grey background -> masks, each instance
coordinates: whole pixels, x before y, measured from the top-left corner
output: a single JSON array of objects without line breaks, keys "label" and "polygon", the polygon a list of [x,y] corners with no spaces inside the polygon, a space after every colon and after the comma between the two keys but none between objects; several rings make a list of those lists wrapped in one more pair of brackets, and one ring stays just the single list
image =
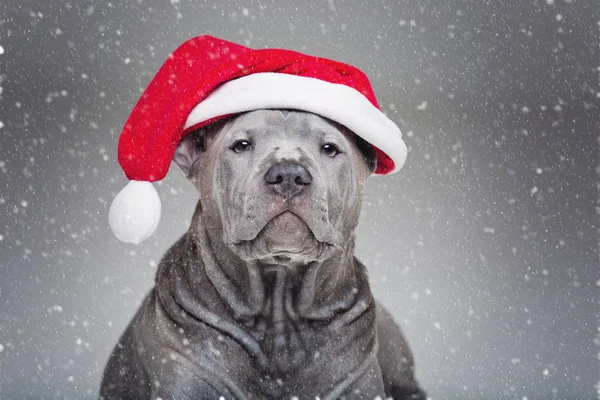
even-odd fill
[{"label": "grey background", "polygon": [[175,166],[158,188],[163,204],[163,218],[157,233],[140,247],[121,244],[110,234],[106,216],[111,199],[127,183],[116,160],[117,135],[141,92],[170,52],[191,36],[209,34],[255,47],[285,47],[357,65],[369,75],[383,109],[404,131],[410,154],[405,169],[391,177],[375,177],[369,182],[358,237],[358,255],[369,267],[374,292],[390,307],[407,334],[416,356],[418,377],[433,399],[599,399],[600,367],[598,222],[600,62],[600,5],[596,0],[416,1],[205,1],[3,1],[0,5],[0,323],[0,398],[94,398],[108,354],[152,283],[157,262],[168,247],[187,229],[196,194]]}]

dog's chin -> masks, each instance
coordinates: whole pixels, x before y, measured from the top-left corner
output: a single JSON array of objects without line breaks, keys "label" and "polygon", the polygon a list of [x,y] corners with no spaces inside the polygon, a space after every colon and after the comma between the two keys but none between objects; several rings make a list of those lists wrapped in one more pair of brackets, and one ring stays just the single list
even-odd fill
[{"label": "dog's chin", "polygon": [[306,223],[299,217],[290,211],[286,211],[271,219],[259,233],[256,239],[264,240],[275,250],[286,250],[293,251],[299,244],[312,239],[314,240],[314,236]]},{"label": "dog's chin", "polygon": [[253,240],[240,242],[237,246],[239,255],[246,260],[259,260],[267,264],[276,263],[286,263],[309,262],[325,258],[331,245],[318,241],[305,221],[290,211],[286,211],[271,219],[256,236]]}]

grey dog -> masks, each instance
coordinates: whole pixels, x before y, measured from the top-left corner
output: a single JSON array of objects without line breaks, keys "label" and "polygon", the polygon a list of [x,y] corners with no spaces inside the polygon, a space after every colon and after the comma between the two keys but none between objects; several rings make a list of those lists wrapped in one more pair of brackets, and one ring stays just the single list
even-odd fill
[{"label": "grey dog", "polygon": [[365,181],[375,168],[376,159],[371,146],[335,122],[307,112],[287,110],[259,110],[241,114],[184,136],[173,159],[199,191],[199,199],[189,230],[166,252],[158,268],[154,288],[150,291],[112,353],[105,369],[100,394],[101,399],[329,399],[426,399],[415,378],[413,356],[402,333],[388,312],[375,302],[370,290],[365,267],[354,257],[355,231],[359,218]]}]

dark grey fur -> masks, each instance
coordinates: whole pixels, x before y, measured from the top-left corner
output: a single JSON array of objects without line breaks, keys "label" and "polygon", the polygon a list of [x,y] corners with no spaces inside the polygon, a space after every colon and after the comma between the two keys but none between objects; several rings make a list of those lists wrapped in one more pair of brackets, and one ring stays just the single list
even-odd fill
[{"label": "dark grey fur", "polygon": [[[106,366],[100,393],[102,399],[253,399],[369,399],[391,397],[395,399],[426,399],[414,378],[414,360],[402,333],[389,314],[373,300],[364,266],[354,257],[354,231],[358,222],[364,184],[373,166],[359,149],[353,135],[344,128],[315,114],[294,111],[260,110],[241,115],[201,132],[187,135],[180,144],[174,159],[199,191],[199,200],[190,228],[166,253],[158,268],[155,284],[117,344]],[[340,153],[333,152],[326,144],[335,144]],[[246,139],[250,147],[237,143]]]}]

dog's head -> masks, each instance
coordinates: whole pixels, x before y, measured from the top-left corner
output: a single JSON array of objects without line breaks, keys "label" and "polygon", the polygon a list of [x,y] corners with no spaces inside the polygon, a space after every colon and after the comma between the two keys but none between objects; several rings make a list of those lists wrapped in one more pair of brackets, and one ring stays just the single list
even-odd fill
[{"label": "dog's head", "polygon": [[259,259],[267,262],[306,261],[322,259],[335,247],[344,246],[351,238],[358,222],[364,183],[375,167],[376,158],[371,146],[339,124],[309,112],[280,110],[258,110],[238,115],[184,136],[173,158],[199,191],[203,223],[213,231],[222,236],[224,242],[244,260]]}]

